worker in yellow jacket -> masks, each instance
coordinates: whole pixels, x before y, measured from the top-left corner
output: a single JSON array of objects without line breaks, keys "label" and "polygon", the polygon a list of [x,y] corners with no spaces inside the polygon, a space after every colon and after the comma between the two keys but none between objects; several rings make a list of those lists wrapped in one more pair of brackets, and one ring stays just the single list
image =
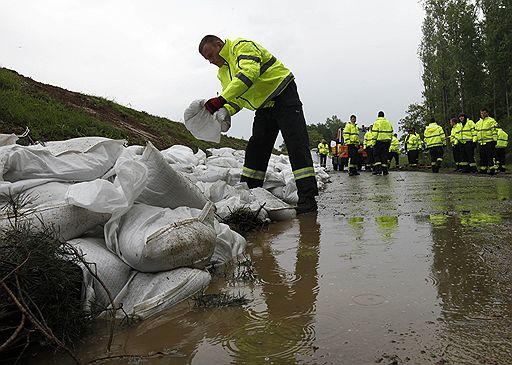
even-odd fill
[{"label": "worker in yellow jacket", "polygon": [[373,169],[374,161],[375,163],[374,158],[373,149],[376,141],[374,137],[374,135],[372,131],[372,125],[370,125],[363,138],[363,147],[366,152],[365,171],[370,171]]},{"label": "worker in yellow jacket", "polygon": [[473,172],[477,172],[477,170],[474,155],[476,135],[475,128],[475,124],[472,120],[467,118],[467,117],[464,113],[460,113],[458,117],[461,128],[459,134],[459,138],[461,157],[461,162],[462,172],[466,173]]},{"label": "worker in yellow jacket", "polygon": [[394,133],[390,144],[389,153],[389,167],[391,167],[391,162],[394,158],[395,162],[395,167],[398,168],[399,166],[399,157],[400,149],[399,151],[400,143],[397,137],[397,135],[398,134]]},{"label": "worker in yellow jacket", "polygon": [[214,35],[206,35],[199,44],[199,53],[207,60],[219,68],[217,76],[222,86],[221,94],[208,100],[204,107],[212,114],[224,106],[232,116],[243,108],[256,111],[251,135],[246,149],[244,165],[242,170],[241,181],[246,182],[249,188],[261,187],[264,181],[267,167],[279,130],[282,135],[288,151],[298,193],[297,214],[305,213],[317,210],[316,196],[318,191],[313,163],[309,147],[309,139],[301,102],[292,72],[279,60],[261,45],[252,40],[241,38],[225,41]]},{"label": "worker in yellow jacket", "polygon": [[506,171],[505,166],[506,148],[508,145],[508,135],[503,129],[498,126],[497,131],[496,157],[497,164],[499,171],[504,172]]},{"label": "worker in yellow jacket", "polygon": [[413,126],[408,132],[408,134],[405,139],[405,150],[407,154],[409,166],[415,168],[418,166],[419,152],[422,143],[420,135],[416,131]]},{"label": "worker in yellow jacket", "polygon": [[446,146],[446,136],[444,131],[442,127],[437,124],[434,118],[431,118],[430,123],[426,127],[424,133],[424,140],[426,147],[429,151],[431,159],[431,164],[432,172],[437,173],[439,172],[443,159],[444,151],[444,146]]},{"label": "worker in yellow jacket", "polygon": [[381,173],[384,175],[388,175],[388,159],[389,149],[393,134],[393,128],[390,122],[384,117],[384,112],[379,110],[377,120],[373,123],[372,130],[376,140],[374,148],[374,155],[375,159],[374,168],[372,174],[375,175],[380,175]]},{"label": "worker in yellow jacket", "polygon": [[495,162],[496,153],[497,135],[497,123],[495,119],[489,116],[489,112],[486,108],[482,108],[480,112],[481,117],[475,126],[476,142],[479,147],[480,162],[479,173],[487,173],[490,175],[496,174],[497,170],[497,166]]},{"label": "worker in yellow jacket", "polygon": [[343,138],[345,143],[348,147],[348,168],[349,176],[355,176],[360,175],[357,169],[358,150],[360,142],[359,135],[359,130],[356,125],[356,116],[351,114],[350,118],[350,122],[346,123],[343,132]]},{"label": "worker in yellow jacket", "polygon": [[460,132],[462,128],[462,125],[457,118],[454,117],[450,119],[451,130],[449,138],[451,144],[453,157],[455,165],[455,171],[462,171],[462,154],[461,149],[462,145],[460,142]]},{"label": "worker in yellow jacket", "polygon": [[329,154],[329,146],[325,140],[326,139],[322,139],[320,143],[319,143],[317,147],[320,158],[320,166],[324,168],[326,168],[327,155]]}]

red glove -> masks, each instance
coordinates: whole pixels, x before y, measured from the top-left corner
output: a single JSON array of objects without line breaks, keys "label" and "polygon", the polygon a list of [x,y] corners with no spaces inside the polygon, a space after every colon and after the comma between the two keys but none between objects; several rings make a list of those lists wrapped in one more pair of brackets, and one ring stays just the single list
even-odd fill
[{"label": "red glove", "polygon": [[217,97],[215,97],[208,100],[205,104],[205,108],[212,114],[213,114],[217,111],[225,104],[226,104],[226,100],[221,96]]}]

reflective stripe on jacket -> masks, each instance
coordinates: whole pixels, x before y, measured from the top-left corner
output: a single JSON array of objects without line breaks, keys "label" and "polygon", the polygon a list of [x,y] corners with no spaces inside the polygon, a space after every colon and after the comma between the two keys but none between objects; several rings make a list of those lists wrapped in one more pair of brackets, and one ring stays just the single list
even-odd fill
[{"label": "reflective stripe on jacket", "polygon": [[343,132],[343,136],[344,144],[349,145],[349,144],[358,145],[360,144],[359,135],[359,131],[355,124],[351,122],[347,122],[344,128]]},{"label": "reflective stripe on jacket", "polygon": [[393,128],[391,124],[387,119],[383,117],[380,117],[373,123],[372,130],[375,136],[376,141],[391,141],[393,134]]},{"label": "reflective stripe on jacket", "polygon": [[329,154],[329,145],[326,143],[320,143],[319,142],[318,147],[319,154],[325,154],[325,155]]},{"label": "reflective stripe on jacket", "polygon": [[440,127],[436,122],[428,124],[424,132],[424,141],[426,145],[426,148],[436,147],[437,146],[446,146],[446,137],[444,131],[441,126]]},{"label": "reflective stripe on jacket", "polygon": [[497,128],[497,141],[496,148],[506,148],[508,145],[508,135],[503,129],[499,128]]},{"label": "reflective stripe on jacket", "polygon": [[490,117],[485,117],[487,118],[481,119],[477,122],[475,126],[476,138],[476,142],[482,145],[490,142],[497,141],[497,123],[495,119]]},{"label": "reflective stripe on jacket", "polygon": [[407,150],[410,151],[418,150],[420,148],[421,144],[421,137],[416,133],[412,134],[409,134],[406,136],[405,143]]},{"label": "reflective stripe on jacket", "polygon": [[219,68],[218,75],[223,90],[221,95],[228,103],[224,105],[232,116],[243,108],[254,110],[259,108],[273,105],[272,99],[279,95],[294,78],[293,74],[285,66],[263,47],[255,42],[247,39],[239,38],[233,41],[227,39],[219,54],[224,59],[225,64]]},{"label": "reflective stripe on jacket", "polygon": [[471,142],[475,142],[476,140],[475,124],[472,120],[468,119],[467,119],[465,124],[460,123],[462,127],[460,131],[460,142],[462,143]]},{"label": "reflective stripe on jacket", "polygon": [[389,150],[389,152],[399,152],[399,141],[397,137],[393,136],[393,138],[392,138]]}]

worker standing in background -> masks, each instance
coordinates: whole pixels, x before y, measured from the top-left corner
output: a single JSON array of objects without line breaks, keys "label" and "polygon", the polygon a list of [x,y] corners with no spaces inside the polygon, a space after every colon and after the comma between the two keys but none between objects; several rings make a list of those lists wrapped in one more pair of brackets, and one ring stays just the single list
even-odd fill
[{"label": "worker standing in background", "polygon": [[327,155],[329,154],[329,146],[325,140],[323,137],[318,145],[318,150],[320,158],[320,166],[324,168],[326,168]]},{"label": "worker standing in background", "polygon": [[432,172],[437,173],[439,172],[443,159],[444,151],[444,146],[446,146],[446,136],[444,131],[441,126],[436,123],[434,118],[431,118],[430,123],[426,127],[424,134],[424,139],[426,146],[430,153],[431,163]]},{"label": "worker standing in background", "polygon": [[489,116],[489,112],[486,108],[482,108],[480,112],[481,117],[475,126],[476,142],[479,146],[480,164],[478,173],[487,173],[490,175],[494,175],[497,171],[497,167],[495,163],[497,138],[497,123],[495,119]]},{"label": "worker standing in background", "polygon": [[421,137],[416,132],[414,127],[408,130],[408,134],[405,139],[405,150],[407,154],[409,166],[415,168],[418,166],[419,152],[421,145]]},{"label": "worker standing in background", "polygon": [[399,154],[400,150],[399,149],[400,143],[397,137],[397,135],[398,134],[394,133],[390,144],[389,153],[389,167],[391,167],[391,162],[394,158],[395,162],[395,168],[399,168]]},{"label": "worker standing in background", "polygon": [[367,156],[367,158],[365,164],[365,171],[372,171],[374,163],[374,161],[373,148],[375,144],[375,140],[374,135],[372,131],[372,126],[371,124],[368,128],[368,129],[363,138],[363,146],[366,152]]},{"label": "worker standing in background", "polygon": [[472,120],[468,119],[464,113],[460,113],[458,117],[460,125],[461,125],[459,142],[460,144],[461,162],[462,172],[466,173],[473,172],[477,172],[477,170],[474,155],[476,136],[475,128],[475,124]]},{"label": "worker standing in background", "polygon": [[496,159],[498,168],[500,172],[505,172],[506,170],[505,166],[506,152],[506,148],[508,145],[508,135],[503,129],[498,126],[497,129],[497,134],[496,155]]},{"label": "worker standing in background", "polygon": [[319,194],[309,146],[309,138],[302,106],[292,72],[279,60],[261,45],[249,39],[238,38],[233,41],[228,39],[224,41],[214,35],[205,35],[199,45],[199,53],[207,60],[219,68],[217,76],[222,86],[221,95],[209,99],[205,104],[205,108],[212,114],[224,106],[232,116],[243,108],[256,111],[253,124],[252,133],[246,148],[245,159],[241,175],[241,182],[246,182],[249,188],[261,187],[264,181],[269,160],[280,130],[287,148],[298,192],[298,204],[296,209],[298,214],[317,211],[316,196]]},{"label": "worker standing in background", "polygon": [[374,155],[375,160],[374,167],[372,174],[375,175],[380,175],[381,173],[384,175],[388,175],[388,159],[389,149],[391,141],[393,134],[393,128],[390,122],[384,117],[384,111],[379,111],[377,119],[373,124],[372,130],[374,134],[375,138]]},{"label": "worker standing in background", "polygon": [[356,116],[351,114],[350,118],[350,122],[346,123],[345,127],[343,131],[343,138],[345,143],[348,147],[348,168],[349,176],[355,176],[359,175],[357,168],[358,150],[360,142],[359,137],[359,130],[356,125]]},{"label": "worker standing in background", "polygon": [[462,171],[462,167],[461,164],[462,160],[461,155],[462,155],[461,150],[462,145],[460,142],[460,132],[462,128],[462,125],[457,118],[453,117],[450,121],[451,128],[450,135],[449,139],[452,147],[453,158],[456,166],[455,171]]}]

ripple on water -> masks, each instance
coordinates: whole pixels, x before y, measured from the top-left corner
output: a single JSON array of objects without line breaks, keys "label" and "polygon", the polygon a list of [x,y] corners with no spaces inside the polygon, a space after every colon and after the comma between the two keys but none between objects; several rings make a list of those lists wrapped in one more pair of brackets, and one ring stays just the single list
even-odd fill
[{"label": "ripple on water", "polygon": [[316,336],[314,326],[314,322],[307,317],[303,317],[302,324],[300,318],[295,317],[291,317],[276,321],[270,320],[266,321],[254,322],[238,329],[230,333],[222,345],[229,352],[244,363],[254,363],[266,361],[280,363],[287,363],[296,358],[296,354],[304,355],[309,351],[313,351],[311,346]]},{"label": "ripple on water", "polygon": [[439,283],[439,279],[431,273],[429,273],[425,279],[425,281],[435,287],[437,287]]},{"label": "ripple on water", "polygon": [[375,306],[380,305],[386,302],[386,300],[384,296],[379,294],[373,293],[364,293],[353,296],[352,298],[354,302],[355,303],[361,306]]},{"label": "ripple on water", "polygon": [[263,277],[260,277],[261,282],[265,284],[292,284],[299,282],[301,279],[301,275],[298,273],[294,273],[280,267],[277,268],[273,270],[279,277],[280,279],[281,280],[277,283],[273,280],[275,279],[274,277],[272,281],[267,280]]}]

